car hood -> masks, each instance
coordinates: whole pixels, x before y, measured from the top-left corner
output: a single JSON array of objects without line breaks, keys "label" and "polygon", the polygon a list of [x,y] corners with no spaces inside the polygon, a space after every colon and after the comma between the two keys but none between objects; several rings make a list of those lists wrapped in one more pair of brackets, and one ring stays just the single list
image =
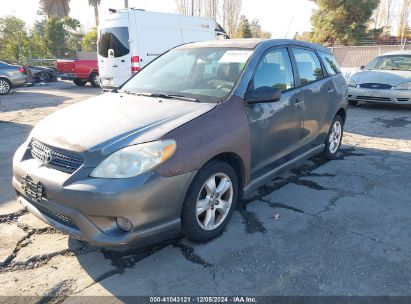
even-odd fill
[{"label": "car hood", "polygon": [[214,108],[217,104],[191,102],[185,101],[138,96],[120,93],[107,93],[59,110],[39,123],[33,130],[31,137],[49,145],[63,149],[79,152],[93,152],[99,150],[109,153],[127,145],[141,143],[156,140],[178,127]]},{"label": "car hood", "polygon": [[387,84],[392,86],[396,86],[402,83],[406,82],[411,81],[411,71],[394,71],[386,70],[388,71],[378,70],[365,70],[354,74],[351,78],[358,84],[369,83],[374,83]]}]

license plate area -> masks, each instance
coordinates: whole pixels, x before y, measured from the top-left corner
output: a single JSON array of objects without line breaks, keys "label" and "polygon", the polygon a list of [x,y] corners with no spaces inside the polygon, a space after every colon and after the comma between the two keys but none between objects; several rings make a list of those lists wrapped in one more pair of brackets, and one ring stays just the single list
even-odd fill
[{"label": "license plate area", "polygon": [[31,177],[27,175],[27,176],[23,177],[22,182],[22,188],[28,200],[36,203],[40,203],[43,199],[44,195],[44,189],[43,185],[39,182],[35,182]]}]

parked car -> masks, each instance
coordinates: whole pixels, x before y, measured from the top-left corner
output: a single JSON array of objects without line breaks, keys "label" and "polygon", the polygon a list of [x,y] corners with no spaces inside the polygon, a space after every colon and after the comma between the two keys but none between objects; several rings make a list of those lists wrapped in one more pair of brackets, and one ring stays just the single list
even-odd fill
[{"label": "parked car", "polygon": [[396,51],[379,56],[374,59],[360,71],[352,75],[348,81],[349,91],[349,101],[350,105],[357,106],[359,101],[370,103],[403,104],[411,105],[411,51]]},{"label": "parked car", "polygon": [[176,14],[152,12],[136,9],[128,9],[124,10],[113,10],[101,18],[99,29],[98,46],[98,60],[102,86],[106,88],[118,87],[147,64],[166,51],[178,45],[190,42],[213,40],[219,37],[225,38],[228,37],[223,28],[211,19],[198,17],[186,16]]},{"label": "parked car", "polygon": [[56,73],[54,69],[50,67],[46,67],[29,65],[27,68],[30,74],[32,79],[36,82],[52,82],[57,80]]},{"label": "parked car", "polygon": [[94,87],[100,87],[100,79],[98,67],[97,60],[90,60],[72,59],[67,60],[57,60],[57,70],[60,74],[60,78],[63,80],[71,80],[78,86],[84,86],[88,81]]},{"label": "parked car", "polygon": [[13,164],[13,185],[19,195],[19,201],[40,219],[76,238],[86,240],[95,244],[113,246],[146,244],[174,236],[181,231],[192,240],[205,241],[217,236],[224,230],[239,200],[243,195],[247,197],[282,170],[321,152],[329,159],[336,158],[343,134],[347,103],[347,85],[332,54],[324,47],[299,41],[287,40],[256,40],[213,41],[189,44],[175,48],[149,64],[119,89],[76,104],[54,113],[36,126],[27,140],[15,153]]},{"label": "parked car", "polygon": [[24,70],[22,66],[18,65],[11,64],[4,62],[0,61],[0,95],[8,94],[13,87],[17,87],[26,85],[27,79],[26,75],[24,74]]}]

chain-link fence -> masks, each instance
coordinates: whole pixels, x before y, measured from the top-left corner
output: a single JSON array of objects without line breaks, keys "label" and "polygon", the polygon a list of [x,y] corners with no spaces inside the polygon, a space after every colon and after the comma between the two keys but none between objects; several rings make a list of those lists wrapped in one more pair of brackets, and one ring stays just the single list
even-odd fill
[{"label": "chain-link fence", "polygon": [[411,50],[411,45],[375,45],[371,46],[348,46],[330,47],[330,49],[333,53],[337,61],[342,68],[358,68],[368,63],[377,56],[388,52],[404,50]]}]

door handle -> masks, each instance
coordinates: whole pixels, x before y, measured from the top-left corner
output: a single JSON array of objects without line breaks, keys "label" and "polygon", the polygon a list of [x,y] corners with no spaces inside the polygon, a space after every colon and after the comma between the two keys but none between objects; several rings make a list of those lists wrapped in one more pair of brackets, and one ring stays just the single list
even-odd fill
[{"label": "door handle", "polygon": [[301,98],[296,98],[294,101],[294,106],[295,108],[299,108],[302,107],[303,101],[303,99]]},{"label": "door handle", "polygon": [[115,68],[119,67],[116,65],[111,66],[114,68]]}]

